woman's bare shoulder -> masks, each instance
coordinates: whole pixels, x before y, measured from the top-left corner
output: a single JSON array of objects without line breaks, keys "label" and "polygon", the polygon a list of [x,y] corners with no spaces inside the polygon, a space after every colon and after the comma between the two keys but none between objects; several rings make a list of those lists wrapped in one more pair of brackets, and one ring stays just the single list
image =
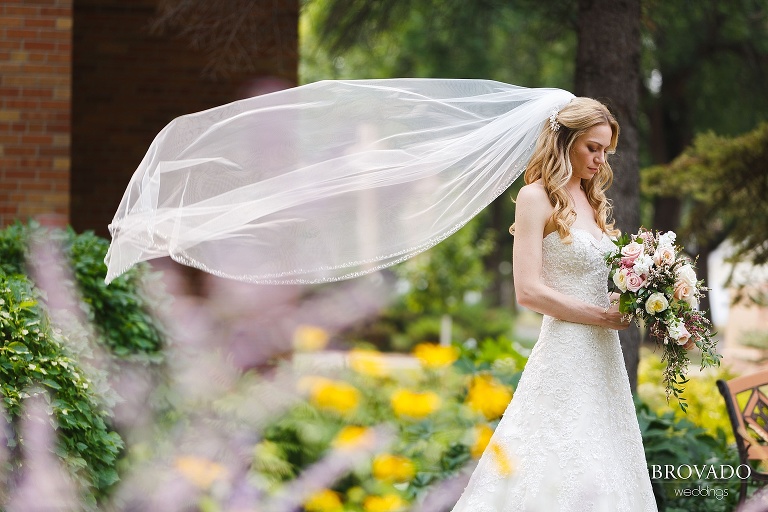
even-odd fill
[{"label": "woman's bare shoulder", "polygon": [[517,197],[516,203],[531,204],[535,204],[546,209],[546,207],[550,205],[549,197],[545,189],[539,181],[523,186],[520,190]]}]

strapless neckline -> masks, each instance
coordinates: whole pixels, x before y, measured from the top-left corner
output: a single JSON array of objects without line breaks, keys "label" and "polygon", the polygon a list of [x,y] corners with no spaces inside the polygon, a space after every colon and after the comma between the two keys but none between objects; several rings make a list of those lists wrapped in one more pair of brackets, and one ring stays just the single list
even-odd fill
[{"label": "strapless neckline", "polygon": [[[571,227],[570,229],[571,233],[578,232],[582,233],[590,237],[594,241],[600,243],[605,237],[609,236],[605,232],[601,232],[601,237],[599,238],[595,237],[591,232],[583,228],[579,228]],[[559,236],[558,231],[554,231],[544,236],[543,241],[555,234]]]}]

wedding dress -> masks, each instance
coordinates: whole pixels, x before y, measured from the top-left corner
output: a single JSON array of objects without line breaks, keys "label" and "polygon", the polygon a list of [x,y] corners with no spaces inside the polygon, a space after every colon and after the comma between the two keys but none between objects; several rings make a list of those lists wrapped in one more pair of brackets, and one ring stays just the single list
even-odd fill
[{"label": "wedding dress", "polygon": [[[590,325],[573,323],[544,316],[540,336],[532,351],[514,396],[453,512],[592,512],[657,511],[641,438],[617,331]],[[606,234],[599,241],[588,231],[571,228],[572,243],[564,244],[556,231],[543,239],[543,281],[552,288],[590,303],[606,306],[608,269],[602,256],[614,246]]]}]

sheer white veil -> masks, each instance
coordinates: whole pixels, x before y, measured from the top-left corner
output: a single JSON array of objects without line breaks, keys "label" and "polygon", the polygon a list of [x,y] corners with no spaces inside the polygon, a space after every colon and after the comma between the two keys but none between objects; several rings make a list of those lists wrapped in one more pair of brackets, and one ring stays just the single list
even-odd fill
[{"label": "sheer white veil", "polygon": [[106,259],[108,283],[136,263],[164,256],[222,277],[266,284],[307,284],[347,279],[393,265],[431,247],[455,232],[497,197],[523,172],[538,135],[552,112],[567,103],[574,95],[559,89],[530,89],[487,80],[434,79],[390,79],[382,80],[324,81],[239,101],[175,119],[158,134],[129,183],[110,228],[112,242]]}]

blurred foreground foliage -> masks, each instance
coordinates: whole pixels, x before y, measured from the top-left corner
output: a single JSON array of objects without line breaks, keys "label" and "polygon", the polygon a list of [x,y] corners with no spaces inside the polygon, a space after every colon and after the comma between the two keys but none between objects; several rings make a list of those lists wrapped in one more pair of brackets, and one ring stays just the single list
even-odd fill
[{"label": "blurred foreground foliage", "polygon": [[[508,338],[485,339],[476,349],[419,344],[412,353],[420,363],[419,367],[393,367],[383,354],[373,351],[351,351],[348,368],[333,372],[333,377],[304,377],[298,382],[305,398],[265,429],[262,441],[258,444],[252,469],[266,492],[275,493],[331,452],[350,443],[361,443],[366,432],[378,425],[388,425],[394,429],[394,440],[386,453],[368,457],[330,487],[313,494],[305,504],[306,511],[336,510],[369,512],[376,509],[373,499],[389,495],[399,505],[387,510],[399,510],[425,499],[440,484],[456,476],[462,467],[484,451],[518,381],[528,355]],[[699,385],[690,384],[690,394],[700,393],[701,400],[691,400],[688,418],[679,418],[668,404],[660,408],[640,400],[635,402],[648,465],[738,465],[738,457],[726,430],[718,423],[707,420],[707,413],[726,415],[722,398],[718,400],[714,380],[707,379]],[[732,511],[737,496],[738,479],[717,483],[723,492],[722,500],[677,496],[674,490],[698,486],[709,486],[713,483],[697,479],[695,473],[692,478],[675,480],[656,479],[652,484],[663,511]],[[655,380],[655,387],[663,393],[656,355],[645,353],[651,364],[645,364],[643,378]],[[499,465],[514,471],[513,458],[505,459],[503,447],[493,448]],[[326,393],[333,390],[337,396],[346,392],[350,398],[341,402],[324,399]],[[369,364],[358,364],[362,353]],[[453,351],[453,358],[438,354]]]},{"label": "blurred foreground foliage", "polygon": [[[84,508],[95,508],[97,500],[119,479],[115,464],[124,444],[119,434],[109,425],[112,408],[120,398],[113,391],[108,380],[116,366],[110,362],[112,357],[147,365],[161,363],[163,356],[163,330],[151,313],[160,305],[160,298],[142,293],[142,282],[152,277],[145,266],[137,266],[107,287],[104,283],[106,268],[103,261],[109,243],[91,233],[77,234],[72,230],[48,229],[35,224],[26,225],[18,223],[0,231],[0,331],[3,335],[0,350],[0,391],[9,428],[6,442],[11,456],[4,462],[1,496],[10,491],[14,478],[17,482],[26,456],[21,428],[31,418],[24,401],[34,398],[44,401],[47,414],[58,432],[54,450],[81,489]],[[31,274],[53,271],[58,290],[42,290],[32,281]],[[61,304],[50,306],[46,292],[72,294],[72,310]],[[60,252],[60,256],[34,261],[29,258],[41,255],[30,248],[50,244],[47,249]],[[33,272],[35,265],[49,265],[53,267]]]}]

